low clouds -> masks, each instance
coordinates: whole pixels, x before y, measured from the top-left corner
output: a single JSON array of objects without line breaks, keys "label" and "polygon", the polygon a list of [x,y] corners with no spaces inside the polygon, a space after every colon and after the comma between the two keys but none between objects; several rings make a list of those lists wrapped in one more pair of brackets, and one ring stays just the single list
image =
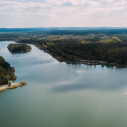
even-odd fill
[{"label": "low clouds", "polygon": [[73,0],[45,0],[39,1],[41,0],[36,0],[36,2],[33,0],[7,0],[3,0],[1,1],[0,2],[0,27],[63,27],[69,27],[70,25],[76,27],[88,27],[109,26],[118,26],[127,27],[126,23],[127,19],[127,1],[125,0]]}]

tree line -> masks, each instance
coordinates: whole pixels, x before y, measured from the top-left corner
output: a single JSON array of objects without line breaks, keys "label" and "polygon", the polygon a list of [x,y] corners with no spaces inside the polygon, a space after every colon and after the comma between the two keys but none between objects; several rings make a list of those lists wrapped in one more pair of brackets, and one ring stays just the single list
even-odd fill
[{"label": "tree line", "polygon": [[5,60],[1,55],[0,58],[0,85],[3,85],[8,83],[8,80],[15,80],[16,78],[15,74],[14,73],[14,68],[11,67],[9,63],[5,61]]}]

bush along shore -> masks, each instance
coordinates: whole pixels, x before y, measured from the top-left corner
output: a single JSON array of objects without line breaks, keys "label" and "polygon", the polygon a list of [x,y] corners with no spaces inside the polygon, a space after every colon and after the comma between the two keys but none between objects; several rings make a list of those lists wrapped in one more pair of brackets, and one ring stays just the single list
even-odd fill
[{"label": "bush along shore", "polygon": [[15,53],[24,53],[30,51],[31,51],[32,48],[30,48],[32,47],[26,44],[9,44],[8,47],[7,47],[10,52]]}]

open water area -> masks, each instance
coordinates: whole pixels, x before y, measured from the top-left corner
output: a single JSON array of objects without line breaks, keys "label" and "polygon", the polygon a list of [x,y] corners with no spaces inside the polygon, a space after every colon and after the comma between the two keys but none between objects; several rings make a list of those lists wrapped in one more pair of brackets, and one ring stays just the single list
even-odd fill
[{"label": "open water area", "polygon": [[32,51],[25,53],[19,53],[13,54],[9,52],[7,48],[8,44],[15,43],[11,41],[0,41],[0,56],[3,56],[7,62],[9,62],[11,66],[15,68],[15,74],[17,78],[15,82],[20,82],[24,81],[28,84],[25,86],[10,90],[5,91],[0,93],[0,127],[127,127],[127,68],[120,68],[112,67],[114,68],[102,67],[101,65],[93,66],[88,66],[83,64],[79,65],[75,65],[63,63],[61,63],[56,60],[51,56],[32,45]]}]

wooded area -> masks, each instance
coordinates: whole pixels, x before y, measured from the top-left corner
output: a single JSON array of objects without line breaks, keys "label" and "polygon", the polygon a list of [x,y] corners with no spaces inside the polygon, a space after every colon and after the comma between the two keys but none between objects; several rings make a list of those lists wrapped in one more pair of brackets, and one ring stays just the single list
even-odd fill
[{"label": "wooded area", "polygon": [[14,40],[15,42],[33,44],[37,46],[39,48],[47,52],[60,61],[71,62],[75,62],[81,60],[86,60],[93,61],[91,60],[102,61],[106,61],[108,64],[113,63],[120,65],[126,65],[127,63],[127,29],[125,28],[53,28],[35,29],[30,28],[32,29],[21,29],[13,29],[11,33],[9,28],[9,33],[8,30],[4,29],[4,32],[0,34],[0,40]]},{"label": "wooded area", "polygon": [[8,48],[10,52],[14,53],[19,52],[27,52],[31,50],[31,46],[30,46],[26,44],[9,44],[7,48]]},{"label": "wooded area", "polygon": [[1,55],[0,58],[0,85],[3,85],[8,83],[8,80],[15,80],[16,78],[15,74],[14,73],[15,69],[14,71],[14,68],[11,67],[9,63],[5,61],[5,60]]}]

